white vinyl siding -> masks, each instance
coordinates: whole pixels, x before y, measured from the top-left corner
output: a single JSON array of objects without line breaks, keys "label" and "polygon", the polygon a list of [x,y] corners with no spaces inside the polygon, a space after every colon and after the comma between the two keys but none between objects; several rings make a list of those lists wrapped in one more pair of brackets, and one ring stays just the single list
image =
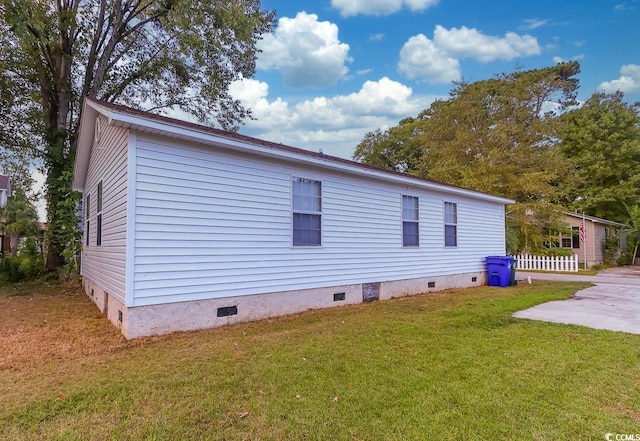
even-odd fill
[{"label": "white vinyl siding", "polygon": [[[83,248],[81,264],[81,274],[106,292],[124,302],[126,273],[125,267],[127,200],[127,164],[128,130],[108,125],[106,118],[101,116],[101,134],[92,149],[87,176],[84,187],[86,210],[85,234],[88,235],[89,245]],[[109,221],[103,225],[100,232],[97,225],[105,219]],[[98,187],[102,187],[102,196],[98,197]],[[101,242],[101,247],[96,245]]]},{"label": "white vinyl siding", "polygon": [[[412,188],[411,193],[420,198],[419,215],[420,247],[403,248],[398,246],[402,241],[402,197],[407,185],[393,184],[324,171],[319,167],[301,167],[291,163],[242,154],[235,154],[209,147],[138,134],[136,149],[135,238],[133,286],[133,306],[263,293],[484,271],[484,256],[504,253],[504,209],[502,204]],[[292,180],[296,176],[321,182],[322,247],[292,247]],[[445,197],[458,203],[458,223],[465,235],[459,239],[464,247],[442,250],[443,201]]]}]

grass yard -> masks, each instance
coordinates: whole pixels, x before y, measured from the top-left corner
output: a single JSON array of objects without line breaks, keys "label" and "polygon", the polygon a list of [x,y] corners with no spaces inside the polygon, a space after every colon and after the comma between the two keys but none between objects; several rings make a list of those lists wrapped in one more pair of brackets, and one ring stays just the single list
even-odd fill
[{"label": "grass yard", "polygon": [[443,292],[370,304],[307,312],[293,316],[223,328],[126,342],[76,286],[30,284],[0,288],[0,439],[21,440],[439,440],[603,440],[605,433],[637,433],[640,429],[640,336],[511,318],[513,312],[551,299],[565,299],[585,284],[539,283],[508,288],[481,288]]}]

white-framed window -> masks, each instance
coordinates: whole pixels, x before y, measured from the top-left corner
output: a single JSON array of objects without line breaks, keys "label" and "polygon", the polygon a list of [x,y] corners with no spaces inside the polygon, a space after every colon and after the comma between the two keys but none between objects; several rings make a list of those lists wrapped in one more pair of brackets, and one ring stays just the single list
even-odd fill
[{"label": "white-framed window", "polygon": [[567,233],[560,233],[560,248],[569,248],[580,249],[580,227],[571,227],[571,232],[569,236]]},{"label": "white-framed window", "polygon": [[85,198],[85,207],[84,211],[85,221],[85,245],[88,246],[90,245],[90,216],[91,200],[91,196],[88,192]]},{"label": "white-framed window", "polygon": [[445,247],[457,247],[457,204],[450,202],[444,202],[444,231]]},{"label": "white-framed window", "polygon": [[415,247],[419,246],[419,198],[412,196],[402,195],[402,221],[403,243],[403,247]]},{"label": "white-framed window", "polygon": [[321,246],[322,202],[321,198],[322,190],[320,181],[294,177],[292,181],[292,209],[292,233],[293,237],[292,244],[297,247],[302,246]]},{"label": "white-framed window", "polygon": [[102,216],[103,198],[103,185],[101,180],[97,187],[97,202],[96,207],[97,211],[96,220],[96,245],[101,247],[102,237],[103,215]]}]

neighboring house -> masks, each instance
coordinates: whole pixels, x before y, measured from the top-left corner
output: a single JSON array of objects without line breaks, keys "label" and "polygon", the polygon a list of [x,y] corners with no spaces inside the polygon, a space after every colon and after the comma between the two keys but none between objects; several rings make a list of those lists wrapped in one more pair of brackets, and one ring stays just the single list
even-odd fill
[{"label": "neighboring house", "polygon": [[127,338],[210,327],[321,308],[458,287],[478,286],[486,283],[485,256],[505,254],[505,205],[514,201],[316,153],[88,99],[83,104],[73,187],[83,193],[84,241],[81,272],[86,292]]},{"label": "neighboring house", "polygon": [[[570,225],[571,229],[571,233],[559,233],[559,240],[558,244],[560,248],[570,248],[574,254],[577,254],[580,262],[584,262],[586,248],[586,258],[588,266],[602,263],[604,256],[604,243],[608,237],[619,237],[618,254],[626,251],[626,238],[623,230],[624,224],[578,213],[567,212],[564,216],[564,222]],[[581,244],[580,237],[580,227],[583,221],[583,217],[585,226],[585,242]]]},{"label": "neighboring house", "polygon": [[[10,183],[10,179],[8,176],[0,175],[0,210],[6,206],[8,197],[10,196],[11,188]],[[0,228],[0,256],[1,256],[10,251],[9,238],[4,230],[5,229]],[[6,220],[0,217],[0,225]]]}]

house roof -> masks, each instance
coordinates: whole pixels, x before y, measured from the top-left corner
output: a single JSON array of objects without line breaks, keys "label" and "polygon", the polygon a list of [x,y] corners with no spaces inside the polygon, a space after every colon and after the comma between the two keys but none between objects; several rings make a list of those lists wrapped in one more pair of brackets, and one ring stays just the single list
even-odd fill
[{"label": "house roof", "polygon": [[566,212],[565,214],[572,217],[582,219],[588,220],[594,223],[598,223],[611,226],[618,227],[623,227],[624,224],[592,216],[581,214],[583,213],[571,212]]},{"label": "house roof", "polygon": [[470,190],[407,174],[388,170],[325,154],[268,141],[147,112],[108,102],[84,98],[74,173],[73,189],[83,192],[94,136],[95,122],[100,114],[108,118],[108,124],[137,131],[181,139],[262,156],[312,165],[341,172],[408,185],[505,204],[513,203],[513,200]]},{"label": "house roof", "polygon": [[4,189],[7,190],[7,193],[10,193],[10,177],[8,176],[0,175],[0,190]]}]

